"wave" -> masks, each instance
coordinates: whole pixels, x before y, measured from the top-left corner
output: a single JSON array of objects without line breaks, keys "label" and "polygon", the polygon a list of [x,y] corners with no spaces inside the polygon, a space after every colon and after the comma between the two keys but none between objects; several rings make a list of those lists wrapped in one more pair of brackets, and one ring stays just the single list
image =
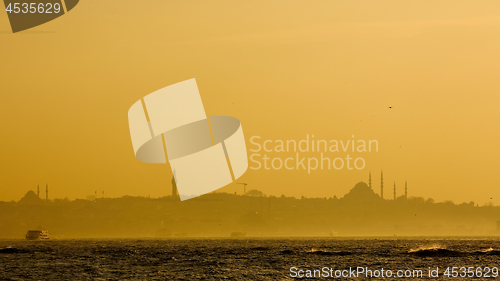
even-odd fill
[{"label": "wave", "polygon": [[449,250],[442,246],[438,245],[432,245],[430,246],[422,246],[418,248],[408,250],[407,253],[413,255],[424,257],[453,257],[471,255],[500,255],[500,251],[492,248],[491,247],[487,249],[470,252],[451,250]]},{"label": "wave", "polygon": [[481,255],[500,255],[500,250],[496,250],[490,247],[490,248],[474,252],[474,254]]},{"label": "wave", "polygon": [[7,247],[5,248],[0,248],[0,253],[9,254],[21,253],[26,252],[19,249],[12,247]]},{"label": "wave", "polygon": [[329,251],[312,248],[312,249],[306,252],[309,254],[319,255],[334,256],[332,255],[339,256],[343,256],[352,254],[351,252],[343,251]]},{"label": "wave", "polygon": [[447,248],[439,244],[431,244],[433,245],[422,246],[412,249],[408,250],[407,253],[413,255],[424,257],[441,257],[456,256],[460,255],[460,253],[456,251],[445,249]]}]

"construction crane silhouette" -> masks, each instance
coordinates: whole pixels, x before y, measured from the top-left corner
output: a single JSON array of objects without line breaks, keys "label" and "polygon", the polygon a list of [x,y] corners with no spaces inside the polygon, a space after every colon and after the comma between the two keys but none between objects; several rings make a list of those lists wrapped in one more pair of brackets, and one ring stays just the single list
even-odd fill
[{"label": "construction crane silhouette", "polygon": [[246,195],[246,189],[247,183],[238,183],[236,184],[240,184],[244,186],[244,195]]}]

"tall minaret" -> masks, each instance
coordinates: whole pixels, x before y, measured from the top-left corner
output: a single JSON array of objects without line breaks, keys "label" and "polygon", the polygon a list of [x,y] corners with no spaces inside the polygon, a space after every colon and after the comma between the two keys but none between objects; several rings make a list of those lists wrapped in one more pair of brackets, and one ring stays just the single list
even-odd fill
[{"label": "tall minaret", "polygon": [[394,181],[394,200],[396,200],[396,184]]},{"label": "tall minaret", "polygon": [[175,198],[180,198],[178,191],[177,185],[176,182],[176,174],[175,170],[173,170],[172,187],[172,197]]},{"label": "tall minaret", "polygon": [[405,199],[408,199],[408,194],[407,181],[405,181]]},{"label": "tall minaret", "polygon": [[48,201],[48,184],[46,184],[46,201]]},{"label": "tall minaret", "polygon": [[381,171],[381,179],[380,190],[381,188],[380,194],[382,199],[384,198],[383,187],[383,171]]},{"label": "tall minaret", "polygon": [[172,179],[172,196],[174,197],[178,196],[178,192],[176,183],[175,178],[174,176]]},{"label": "tall minaret", "polygon": [[371,171],[369,174],[369,188],[372,189],[372,182]]},{"label": "tall minaret", "polygon": [[38,183],[37,190],[38,198],[40,198],[40,188]]}]

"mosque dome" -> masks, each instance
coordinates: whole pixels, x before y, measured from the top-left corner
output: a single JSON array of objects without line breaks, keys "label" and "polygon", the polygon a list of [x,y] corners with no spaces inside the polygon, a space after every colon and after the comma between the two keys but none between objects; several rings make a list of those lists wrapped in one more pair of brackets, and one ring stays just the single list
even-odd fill
[{"label": "mosque dome", "polygon": [[381,198],[364,182],[359,182],[351,189],[349,193],[344,196],[343,199],[357,201],[378,200]]}]

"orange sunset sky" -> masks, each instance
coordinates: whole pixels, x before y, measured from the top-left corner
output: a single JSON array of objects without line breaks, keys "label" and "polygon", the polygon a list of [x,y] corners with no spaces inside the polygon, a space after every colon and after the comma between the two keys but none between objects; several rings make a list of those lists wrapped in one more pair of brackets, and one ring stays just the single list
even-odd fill
[{"label": "orange sunset sky", "polygon": [[[248,189],[257,189],[275,196],[341,197],[360,180],[368,181],[368,173],[372,170],[374,191],[379,192],[380,170],[384,170],[386,198],[392,197],[393,181],[397,184],[399,194],[403,193],[404,180],[408,180],[409,196],[431,197],[438,201],[470,202],[500,204],[500,185],[498,173],[500,166],[500,110],[500,1],[337,1],[331,0],[181,1],[82,0],[71,12],[53,21],[23,32],[12,34],[6,12],[0,12],[0,119],[2,154],[0,160],[0,201],[19,200],[28,190],[49,184],[51,198],[82,198],[103,190],[108,198],[126,195],[159,197],[170,194],[171,171],[167,165],[141,163],[135,159],[130,139],[127,116],[128,108],[143,96],[166,86],[196,77],[207,115],[229,115],[241,120],[249,150],[253,148],[249,140],[253,136],[274,140],[303,140],[308,133],[317,139],[336,140],[362,139],[379,141],[379,152],[351,155],[366,159],[366,168],[361,171],[340,170],[302,171],[248,170],[238,182],[248,182]],[[220,190],[241,193],[242,187],[234,183]],[[271,153],[269,157],[284,157],[278,153]]]}]

